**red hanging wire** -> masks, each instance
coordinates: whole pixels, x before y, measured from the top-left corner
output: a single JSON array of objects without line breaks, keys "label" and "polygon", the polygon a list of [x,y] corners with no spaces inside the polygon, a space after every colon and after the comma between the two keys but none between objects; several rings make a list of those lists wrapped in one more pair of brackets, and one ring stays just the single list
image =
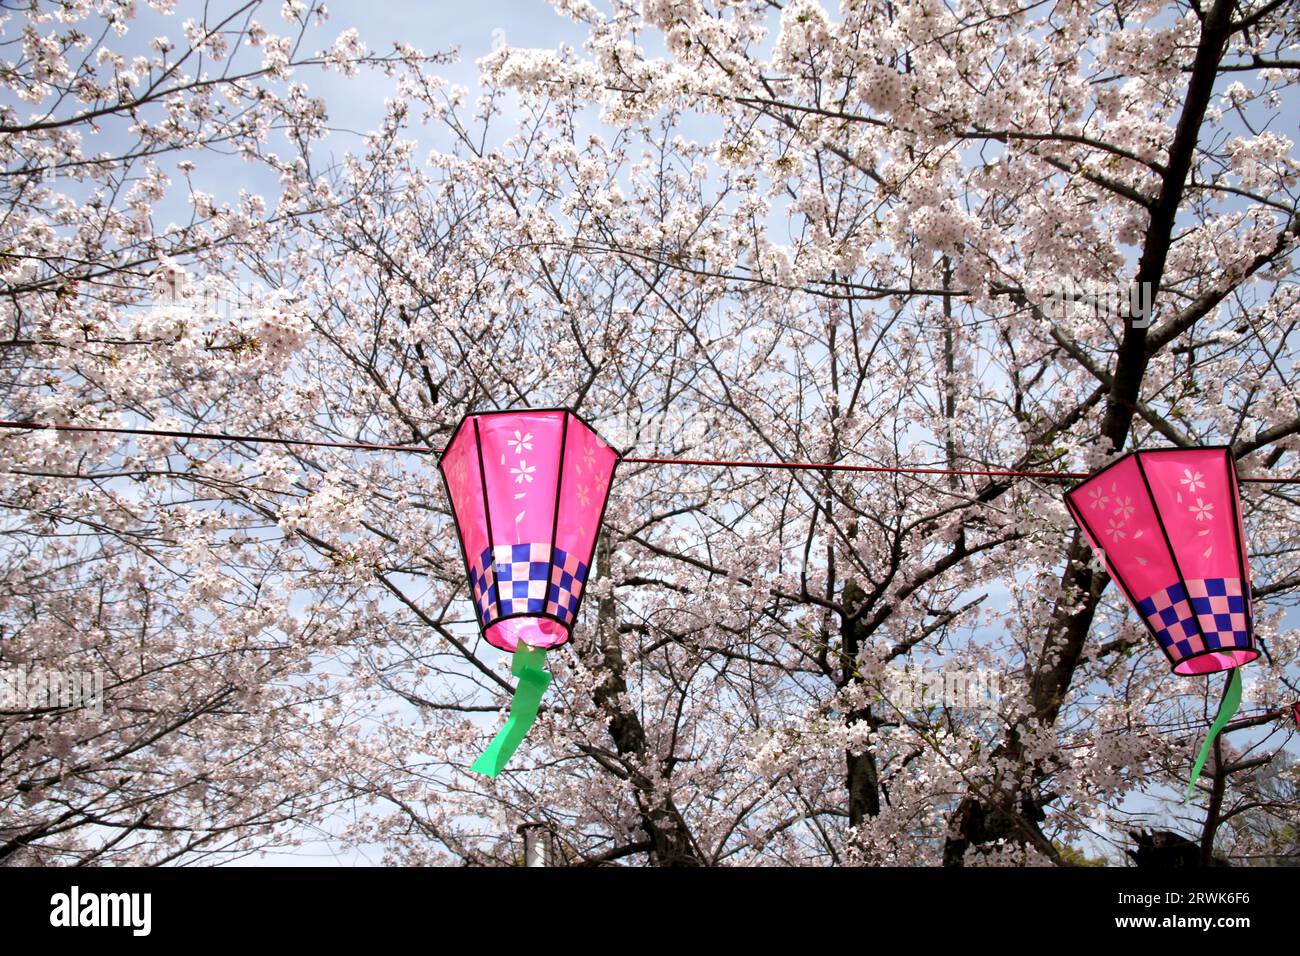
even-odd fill
[{"label": "red hanging wire", "polygon": [[1014,477],[1029,477],[1054,479],[1082,479],[1089,476],[1082,473],[1002,470],[971,470],[900,466],[879,466],[838,463],[829,463],[695,459],[644,457],[626,457],[621,460],[628,463],[691,465],[709,467],[743,467],[800,470],[826,470],[936,475],[941,476]]},{"label": "red hanging wire", "polygon": [[[622,457],[623,462],[631,464],[665,464],[707,467],[812,470],[952,476],[1034,478],[1053,480],[1078,480],[1088,477],[1088,473],[1009,470],[1005,469],[951,469],[924,467],[863,465],[859,464],[649,457]],[[326,441],[258,435],[238,435],[219,432],[197,432],[0,420],[0,429],[47,430],[89,433],[109,433],[146,436],[336,448],[370,451],[391,451],[423,455],[440,453],[441,449],[418,445]],[[1257,483],[1300,483],[1300,476],[1278,477],[1242,477],[1239,481]]]}]

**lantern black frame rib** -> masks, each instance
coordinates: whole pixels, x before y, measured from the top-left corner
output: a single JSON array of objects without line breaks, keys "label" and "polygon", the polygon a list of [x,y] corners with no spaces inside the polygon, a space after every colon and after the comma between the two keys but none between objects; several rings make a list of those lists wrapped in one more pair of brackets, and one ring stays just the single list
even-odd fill
[{"label": "lantern black frame rib", "polygon": [[[1135,612],[1169,663],[1172,671],[1180,676],[1204,676],[1241,666],[1257,659],[1260,653],[1254,645],[1253,605],[1250,582],[1247,573],[1239,505],[1239,483],[1234,456],[1229,445],[1206,445],[1192,449],[1176,448],[1137,449],[1126,453],[1066,491],[1063,496],[1067,509],[1080,527],[1100,547],[1108,575],[1120,585]],[[1231,651],[1246,651],[1254,655],[1233,668],[1222,668],[1218,671],[1182,674],[1177,671],[1178,666],[1194,659],[1223,652],[1223,648],[1212,649],[1207,646],[1203,650],[1175,660],[1159,639],[1157,632],[1140,610],[1138,601],[1122,575],[1118,573],[1100,537],[1071,498],[1074,493],[1131,457],[1134,457],[1169,555],[1176,571],[1189,609],[1192,605],[1183,571],[1164,524],[1143,465],[1142,455],[1188,452],[1193,451],[1222,451],[1230,473],[1232,485],[1232,526],[1245,610],[1246,633],[1250,646],[1243,648],[1233,647]],[[1205,646],[1206,638],[1198,613],[1192,615]]]},{"label": "lantern black frame rib", "polygon": [[[563,646],[571,641],[592,577],[593,561],[603,528],[615,475],[626,453],[607,441],[598,430],[572,408],[560,407],[518,408],[468,412],[460,420],[437,459],[437,465],[446,491],[465,571],[465,581],[470,582],[470,599],[479,633],[486,641],[486,630],[501,621],[516,618],[547,618],[565,627],[566,638],[551,648]],[[495,602],[497,614],[486,627],[483,622],[481,611],[473,597],[472,573],[464,535],[443,462],[467,422],[473,420],[475,452],[479,467],[486,535],[494,567],[496,542],[493,534],[478,418],[511,414],[540,414],[561,412],[561,442],[558,460],[549,561],[554,559],[558,528],[560,500],[564,482],[564,465],[570,416],[588,429],[615,455],[590,551],[583,562],[589,570],[570,621],[565,621],[551,613],[524,611],[502,614],[501,587],[493,569],[493,581],[497,594]],[[547,579],[548,592],[551,584],[549,573]]]},{"label": "lantern black frame rib", "polygon": [[[1247,632],[1254,651],[1253,590],[1249,576],[1249,571],[1245,558],[1244,523],[1240,508],[1240,485],[1234,458],[1229,447],[1227,456],[1229,461],[1234,493],[1231,500],[1233,511],[1233,531],[1237,544],[1236,554],[1241,577],[1246,616]],[[1260,655],[1256,652],[1256,658]]]}]

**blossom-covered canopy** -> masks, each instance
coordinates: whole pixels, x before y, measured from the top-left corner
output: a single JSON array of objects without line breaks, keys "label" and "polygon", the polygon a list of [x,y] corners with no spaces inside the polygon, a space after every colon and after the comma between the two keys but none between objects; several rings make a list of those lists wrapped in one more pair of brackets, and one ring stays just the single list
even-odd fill
[{"label": "blossom-covered canopy", "polygon": [[1176,674],[1206,674],[1240,667],[1259,656],[1254,646],[1251,597],[1235,462],[1228,448],[1144,450],[1128,454],[1066,493],[1067,506],[1101,560],[1163,650]]},{"label": "blossom-covered canopy", "polygon": [[452,505],[480,630],[490,644],[514,652],[522,643],[533,648],[551,648],[566,643],[580,607],[618,453],[571,410],[554,409],[501,411],[471,414],[463,419],[438,462]]}]

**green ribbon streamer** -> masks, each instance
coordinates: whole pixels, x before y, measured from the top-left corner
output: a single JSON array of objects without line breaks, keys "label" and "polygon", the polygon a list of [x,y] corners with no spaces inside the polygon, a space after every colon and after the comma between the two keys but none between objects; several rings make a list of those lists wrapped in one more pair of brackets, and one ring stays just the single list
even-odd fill
[{"label": "green ribbon streamer", "polygon": [[535,721],[540,701],[551,680],[551,674],[544,670],[546,649],[534,648],[521,641],[518,645],[512,661],[512,673],[519,678],[506,723],[470,768],[474,772],[494,778],[502,771]]},{"label": "green ribbon streamer", "polygon": [[1190,803],[1198,779],[1212,747],[1218,735],[1239,708],[1242,697],[1241,667],[1233,669],[1217,715],[1212,723],[1193,768],[1191,778],[1185,796],[1185,803]]}]

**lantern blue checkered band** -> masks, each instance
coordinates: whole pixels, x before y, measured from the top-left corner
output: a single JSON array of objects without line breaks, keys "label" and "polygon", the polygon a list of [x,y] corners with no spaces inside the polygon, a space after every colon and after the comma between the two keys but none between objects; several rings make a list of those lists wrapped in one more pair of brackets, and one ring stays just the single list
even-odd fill
[{"label": "lantern blue checkered band", "polygon": [[1139,602],[1137,608],[1150,624],[1160,643],[1175,664],[1187,657],[1207,651],[1249,649],[1251,644],[1247,626],[1246,602],[1240,578],[1205,578],[1173,583]]},{"label": "lantern blue checkered band", "polygon": [[588,570],[587,566],[575,556],[545,543],[498,545],[484,550],[470,566],[472,594],[483,627],[502,617],[515,614],[533,614],[550,616],[566,624],[573,623]]}]

